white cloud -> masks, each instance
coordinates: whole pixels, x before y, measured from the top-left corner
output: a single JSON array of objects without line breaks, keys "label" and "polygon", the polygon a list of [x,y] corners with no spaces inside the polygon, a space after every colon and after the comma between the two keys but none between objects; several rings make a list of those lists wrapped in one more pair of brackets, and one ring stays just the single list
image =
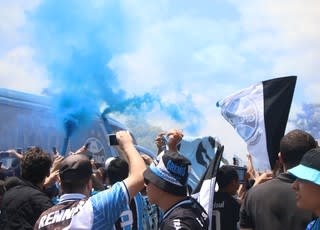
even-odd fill
[{"label": "white cloud", "polygon": [[318,76],[319,68],[318,60],[320,59],[320,48],[318,53],[314,50],[306,49],[304,50],[293,50],[283,55],[276,56],[274,60],[275,62],[272,70],[280,75],[298,75],[298,83],[303,85],[307,85],[311,86],[318,82],[320,84],[320,80]]},{"label": "white cloud", "polygon": [[318,103],[319,105],[320,101],[319,94],[320,85],[320,81],[319,80],[313,83],[314,84],[309,84],[305,89],[306,95],[309,99],[308,103]]},{"label": "white cloud", "polygon": [[0,58],[0,86],[4,88],[8,88],[40,94],[42,90],[46,87],[48,87],[49,81],[46,77],[46,70],[40,67],[33,59],[34,54],[32,49],[27,47],[18,47],[10,51]]},{"label": "white cloud", "polygon": [[0,35],[1,39],[0,50],[0,87],[30,92],[33,93],[40,94],[43,89],[48,86],[49,82],[46,76],[46,70],[37,63],[34,59],[34,50],[26,44],[30,41],[29,34],[29,25],[27,19],[27,13],[35,8],[40,4],[40,0],[30,0],[28,1],[18,0],[1,2],[0,13]]},{"label": "white cloud", "polygon": [[[320,80],[318,74],[320,70],[316,60],[320,59],[320,32],[318,28],[318,23],[320,20],[319,7],[320,9],[320,2],[316,0],[305,1],[293,0],[286,0],[284,1],[231,1],[238,9],[241,15],[241,19],[240,23],[244,33],[245,37],[241,43],[241,51],[250,53],[262,59],[265,63],[269,63],[270,68],[265,70],[268,76],[299,75],[298,84],[302,85],[301,89],[310,89],[314,85],[319,84]],[[319,101],[315,94],[311,95],[305,90],[304,93],[309,96],[306,100]]]},{"label": "white cloud", "polygon": [[161,127],[164,130],[169,130],[173,128],[176,128],[182,130],[184,126],[182,125],[185,125],[172,119],[160,108],[159,107],[155,107],[151,112],[146,115],[146,120],[151,124],[155,126]]},{"label": "white cloud", "polygon": [[210,45],[198,51],[194,54],[194,58],[197,63],[198,61],[201,71],[206,76],[215,74],[221,72],[228,72],[235,75],[241,70],[246,60],[245,57],[238,54],[233,52],[235,51],[230,47],[226,45]]},{"label": "white cloud", "polygon": [[[171,1],[158,1],[156,4],[136,1],[123,1],[122,7],[129,22],[133,25],[132,34],[128,35],[129,43],[134,44],[132,50],[122,53],[120,53],[111,60],[109,65],[117,74],[127,91],[139,94],[146,91],[162,90],[171,90],[178,85],[183,85],[183,89],[193,91],[202,91],[202,86],[195,89],[193,82],[198,85],[212,81],[213,76],[212,73],[236,71],[243,61],[243,57],[237,54],[234,56],[233,48],[228,46],[228,41],[233,40],[240,29],[236,22],[220,20],[216,20],[203,12],[207,11],[207,7],[214,7],[214,5],[208,2],[204,4],[194,4],[192,1],[171,3]],[[229,60],[234,64],[232,69]],[[140,7],[142,3],[145,7]],[[228,60],[226,63],[222,60]]]},{"label": "white cloud", "polygon": [[27,39],[28,35],[26,31],[27,21],[26,17],[26,13],[31,10],[38,6],[41,0],[30,0],[26,1],[22,0],[12,0],[8,1],[2,1],[0,9],[0,36],[1,38],[0,53],[6,51],[6,49],[15,47],[19,43],[23,42]]},{"label": "white cloud", "polygon": [[[317,10],[320,6],[320,2],[315,0],[306,2],[289,1],[240,1],[230,1],[239,13],[239,19],[216,18],[215,15],[208,15],[203,3],[195,6],[190,1],[177,10],[177,4],[171,7],[168,1],[157,2],[158,9],[154,4],[148,3],[142,9],[137,2],[127,1],[122,5],[129,19],[136,18],[133,25],[138,32],[129,37],[136,46],[128,52],[118,54],[110,63],[110,67],[118,74],[126,90],[139,94],[143,92],[170,88],[165,84],[170,81],[172,85],[183,85],[183,88],[195,94],[202,92],[203,85],[217,81],[228,81],[220,78],[228,75],[230,84],[235,84],[234,80],[242,79],[250,84],[272,77],[295,74],[299,76],[299,83],[308,86],[320,81],[317,76],[318,70],[316,62],[319,58],[320,44],[320,32],[317,27],[320,16]],[[206,7],[215,7],[209,2]],[[261,62],[258,66],[257,61]]]},{"label": "white cloud", "polygon": [[[162,85],[166,82],[168,76],[164,73],[165,69],[162,65],[161,60],[158,59],[156,55],[153,55],[154,51],[152,47],[148,46],[144,46],[135,53],[123,54],[114,57],[108,64],[111,69],[116,72],[120,83],[122,88],[129,92],[138,93],[143,93],[149,91],[154,88],[158,86]],[[134,85],[135,87],[131,87]]]}]

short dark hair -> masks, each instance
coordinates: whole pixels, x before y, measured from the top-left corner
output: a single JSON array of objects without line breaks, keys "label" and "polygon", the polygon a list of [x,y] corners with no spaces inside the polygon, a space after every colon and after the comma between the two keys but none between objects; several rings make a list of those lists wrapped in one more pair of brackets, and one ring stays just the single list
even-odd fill
[{"label": "short dark hair", "polygon": [[41,148],[37,147],[32,147],[34,148],[29,149],[26,154],[23,155],[23,157],[21,161],[21,177],[26,180],[32,182],[30,183],[36,184],[41,183],[50,173],[50,169],[52,162],[50,157],[48,153],[44,152]]},{"label": "short dark hair", "polygon": [[115,158],[115,159],[111,161],[107,169],[106,170],[106,174],[108,177],[111,185],[115,184],[115,183],[123,180],[127,178],[129,173],[129,167],[128,163],[124,160],[120,158]]},{"label": "short dark hair", "polygon": [[318,145],[316,141],[311,134],[308,133],[302,130],[296,129],[295,129],[286,134],[281,140],[280,143],[280,150],[282,159],[284,164],[289,168],[293,167],[299,164],[300,161],[305,153],[309,150],[316,147]]},{"label": "short dark hair", "polygon": [[66,193],[78,193],[82,191],[86,186],[91,178],[92,177],[85,177],[87,178],[79,179],[78,179],[72,182],[65,182],[61,181],[61,187],[63,188],[63,192]]},{"label": "short dark hair", "polygon": [[229,165],[225,165],[220,168],[219,168],[216,179],[220,189],[226,188],[231,182],[235,180],[239,180],[239,177],[237,172],[235,168]]}]

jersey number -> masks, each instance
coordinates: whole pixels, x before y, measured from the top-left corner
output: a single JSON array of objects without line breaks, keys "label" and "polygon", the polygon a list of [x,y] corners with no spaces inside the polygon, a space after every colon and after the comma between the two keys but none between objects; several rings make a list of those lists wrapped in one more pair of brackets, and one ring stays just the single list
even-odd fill
[{"label": "jersey number", "polygon": [[121,219],[121,227],[123,228],[127,226],[131,226],[133,223],[133,217],[132,212],[131,210],[127,210],[122,212],[120,217]]},{"label": "jersey number", "polygon": [[215,230],[221,230],[220,216],[220,212],[217,210],[213,210],[212,213],[213,220],[212,218],[212,224],[215,224]]}]

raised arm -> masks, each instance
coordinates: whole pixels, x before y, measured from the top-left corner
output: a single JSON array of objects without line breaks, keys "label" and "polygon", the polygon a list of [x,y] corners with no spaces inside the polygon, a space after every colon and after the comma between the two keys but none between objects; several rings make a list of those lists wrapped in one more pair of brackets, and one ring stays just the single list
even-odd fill
[{"label": "raised arm", "polygon": [[19,153],[14,149],[10,149],[6,151],[10,154],[10,155],[15,157],[20,160],[23,158],[23,155]]},{"label": "raised arm", "polygon": [[183,135],[182,131],[181,131],[177,129],[171,129],[167,134],[168,141],[167,146],[168,144],[169,151],[174,152],[178,152],[178,145],[181,141],[184,135]]},{"label": "raised arm", "polygon": [[[183,135],[182,131],[181,131],[177,129],[171,129],[170,131],[166,132],[161,132],[157,137],[155,140],[158,150],[158,155],[164,150],[166,149],[162,148],[167,145],[168,150],[171,152],[178,152],[178,145],[181,141],[184,135]],[[167,139],[166,140],[166,143],[164,143],[163,138]]]},{"label": "raised arm", "polygon": [[135,196],[138,192],[142,190],[144,186],[143,173],[146,168],[145,164],[142,158],[136,149],[133,143],[131,135],[126,131],[120,131],[116,133],[116,134],[119,145],[119,146],[127,156],[129,167],[129,175],[124,181],[125,184],[127,188],[131,198]]}]

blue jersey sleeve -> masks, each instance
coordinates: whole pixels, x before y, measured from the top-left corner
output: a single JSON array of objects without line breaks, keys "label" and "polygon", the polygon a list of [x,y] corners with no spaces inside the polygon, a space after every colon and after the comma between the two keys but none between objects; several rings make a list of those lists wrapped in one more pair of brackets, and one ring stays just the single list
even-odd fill
[{"label": "blue jersey sleeve", "polygon": [[126,208],[130,200],[128,190],[123,182],[119,182],[115,184],[110,189],[106,190],[95,195],[90,198],[91,204],[92,202],[93,218],[92,229],[112,229],[114,224],[120,216],[121,214]]}]

